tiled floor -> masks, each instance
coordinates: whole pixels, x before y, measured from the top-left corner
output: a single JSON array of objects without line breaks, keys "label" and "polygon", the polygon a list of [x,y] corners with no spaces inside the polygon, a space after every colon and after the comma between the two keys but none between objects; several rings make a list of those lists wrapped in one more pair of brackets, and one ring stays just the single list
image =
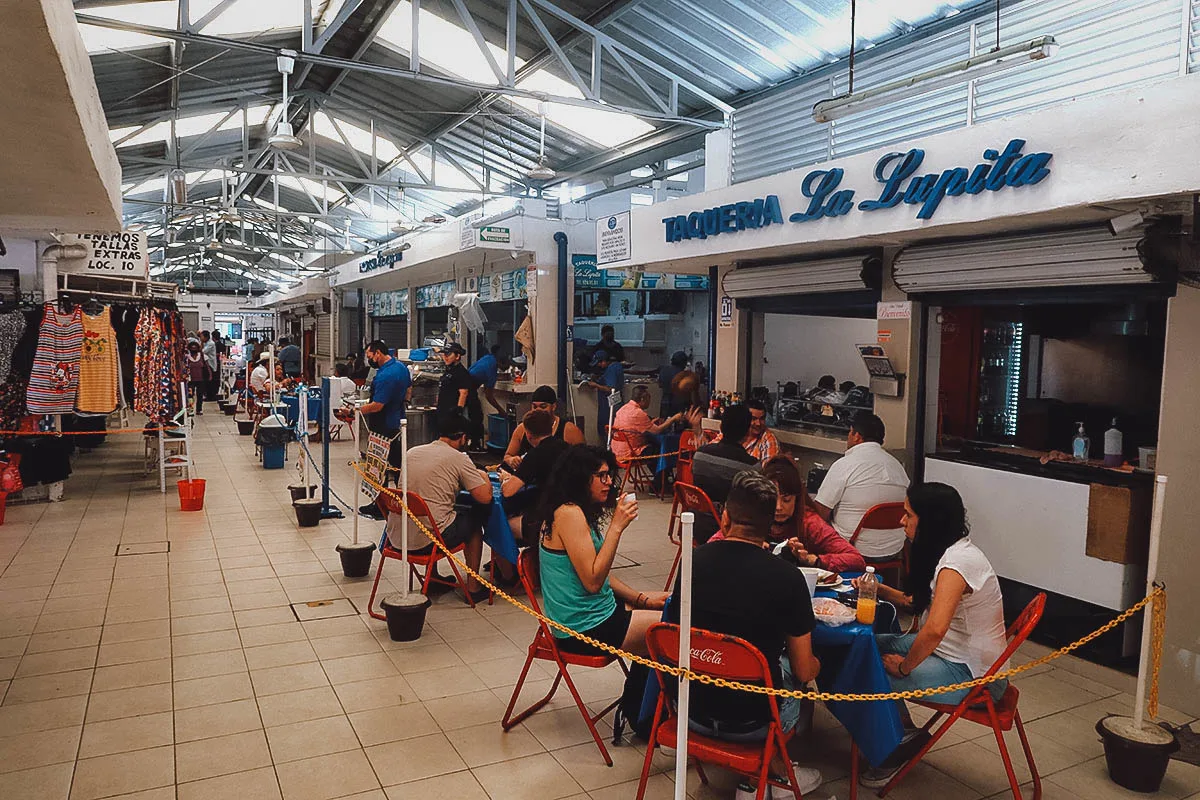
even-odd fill
[{"label": "tiled floor", "polygon": [[[604,767],[565,691],[546,709],[506,735],[498,726],[535,624],[505,603],[470,609],[450,595],[435,601],[422,639],[405,645],[389,641],[385,625],[362,614],[371,582],[343,579],[334,546],[351,535],[350,521],[324,521],[318,528],[297,529],[284,486],[295,481],[295,445],[286,471],[262,471],[231,419],[210,412],[197,424],[194,450],[208,490],[204,513],[180,513],[175,492],[159,494],[156,476],[142,477],[140,439],[128,436],[77,458],[64,503],[9,507],[0,540],[0,799],[87,800],[115,796],[144,800],[386,798],[480,799],[633,798],[644,752],[636,743],[613,749],[615,767]],[[1109,783],[1093,726],[1104,713],[1129,709],[1128,679],[1066,660],[1020,680],[1021,701],[1049,799],[1135,797]],[[1005,797],[1006,780],[988,730],[963,723],[891,797]],[[664,537],[668,506],[649,499],[622,544],[619,576],[636,587],[661,587],[673,554]],[[821,711],[815,734],[794,749],[800,761],[820,768],[827,782],[814,797],[848,797],[848,740],[843,730]],[[622,682],[614,669],[576,674],[586,701],[600,706],[616,695]],[[1161,794],[1174,799],[1200,795],[1200,770],[1173,761]],[[299,622],[289,604],[344,598],[360,613]],[[339,494],[351,497],[350,443],[336,443],[333,457]],[[695,798],[730,798],[734,783],[714,770],[714,785],[702,788],[694,772],[687,787]],[[658,758],[648,797],[673,797],[672,761]],[[550,673],[540,666],[528,693],[548,687]],[[365,537],[376,538],[379,524],[363,522]],[[132,554],[116,556],[119,545],[134,545]]]}]

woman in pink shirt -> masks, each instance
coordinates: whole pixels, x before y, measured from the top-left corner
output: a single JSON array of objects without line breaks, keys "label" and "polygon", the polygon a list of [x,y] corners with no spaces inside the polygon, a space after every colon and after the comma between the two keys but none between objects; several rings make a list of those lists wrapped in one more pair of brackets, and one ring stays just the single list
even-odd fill
[{"label": "woman in pink shirt", "polygon": [[[780,455],[768,460],[763,468],[764,474],[779,488],[774,523],[767,541],[776,542],[787,541],[790,551],[800,565],[820,568],[835,572],[864,572],[866,567],[864,557],[828,523],[821,518],[812,507],[800,472],[794,461],[788,456]],[[721,538],[720,531],[708,541]]]},{"label": "woman in pink shirt", "polygon": [[644,384],[633,388],[631,402],[622,405],[614,417],[611,450],[620,463],[626,461],[633,455],[650,455],[658,450],[648,451],[648,444],[645,437],[647,433],[658,434],[670,428],[676,421],[684,419],[685,415],[681,412],[663,420],[653,421],[646,411],[651,401],[651,392]]}]

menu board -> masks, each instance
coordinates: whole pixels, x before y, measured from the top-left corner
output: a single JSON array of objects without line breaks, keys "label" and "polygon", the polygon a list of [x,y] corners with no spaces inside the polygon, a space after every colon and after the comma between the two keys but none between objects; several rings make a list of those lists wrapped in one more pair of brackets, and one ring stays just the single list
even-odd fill
[{"label": "menu board", "polygon": [[599,270],[596,261],[596,256],[588,254],[577,254],[572,256],[575,289],[609,289],[707,291],[709,284],[708,277],[700,275],[643,272],[637,268]]},{"label": "menu board", "polygon": [[527,297],[527,283],[528,273],[525,267],[513,270],[479,277],[477,286],[474,290],[478,292],[480,302],[496,302],[523,299]]},{"label": "menu board", "polygon": [[393,291],[370,293],[366,294],[367,315],[380,317],[391,316],[406,316],[409,312],[409,290],[407,288]]},{"label": "menu board", "polygon": [[416,308],[444,307],[451,305],[450,301],[457,290],[457,284],[455,280],[416,287]]}]

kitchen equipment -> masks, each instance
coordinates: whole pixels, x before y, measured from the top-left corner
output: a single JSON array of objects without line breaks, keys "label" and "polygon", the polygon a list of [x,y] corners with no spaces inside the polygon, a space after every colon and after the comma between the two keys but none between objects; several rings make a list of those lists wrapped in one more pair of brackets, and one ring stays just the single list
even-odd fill
[{"label": "kitchen equipment", "polygon": [[1156,471],[1157,447],[1138,447],[1139,467],[1140,471],[1152,472]]}]

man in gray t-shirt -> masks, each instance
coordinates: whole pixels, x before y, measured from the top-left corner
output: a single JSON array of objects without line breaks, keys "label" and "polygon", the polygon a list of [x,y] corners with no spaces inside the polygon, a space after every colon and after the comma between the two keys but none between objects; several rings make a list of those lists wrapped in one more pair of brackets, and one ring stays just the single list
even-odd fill
[{"label": "man in gray t-shirt", "polygon": [[277,357],[286,378],[300,378],[302,371],[302,356],[301,349],[296,345],[291,343],[287,337],[280,337],[279,342],[279,351]]},{"label": "man in gray t-shirt", "polygon": [[[439,428],[440,438],[431,443],[411,448],[403,461],[408,473],[408,489],[423,499],[447,547],[451,550],[463,544],[466,563],[474,571],[479,572],[482,553],[482,527],[487,518],[492,497],[492,487],[487,473],[476,468],[464,449],[466,445],[466,420],[457,415],[443,420]],[[434,545],[411,521],[408,530],[410,553],[429,553]],[[393,546],[399,548],[400,518],[396,517],[388,521],[387,531]],[[467,588],[476,602],[487,597],[487,591],[472,578],[467,577]],[[473,501],[469,506],[455,506],[460,490],[469,492]]]}]

